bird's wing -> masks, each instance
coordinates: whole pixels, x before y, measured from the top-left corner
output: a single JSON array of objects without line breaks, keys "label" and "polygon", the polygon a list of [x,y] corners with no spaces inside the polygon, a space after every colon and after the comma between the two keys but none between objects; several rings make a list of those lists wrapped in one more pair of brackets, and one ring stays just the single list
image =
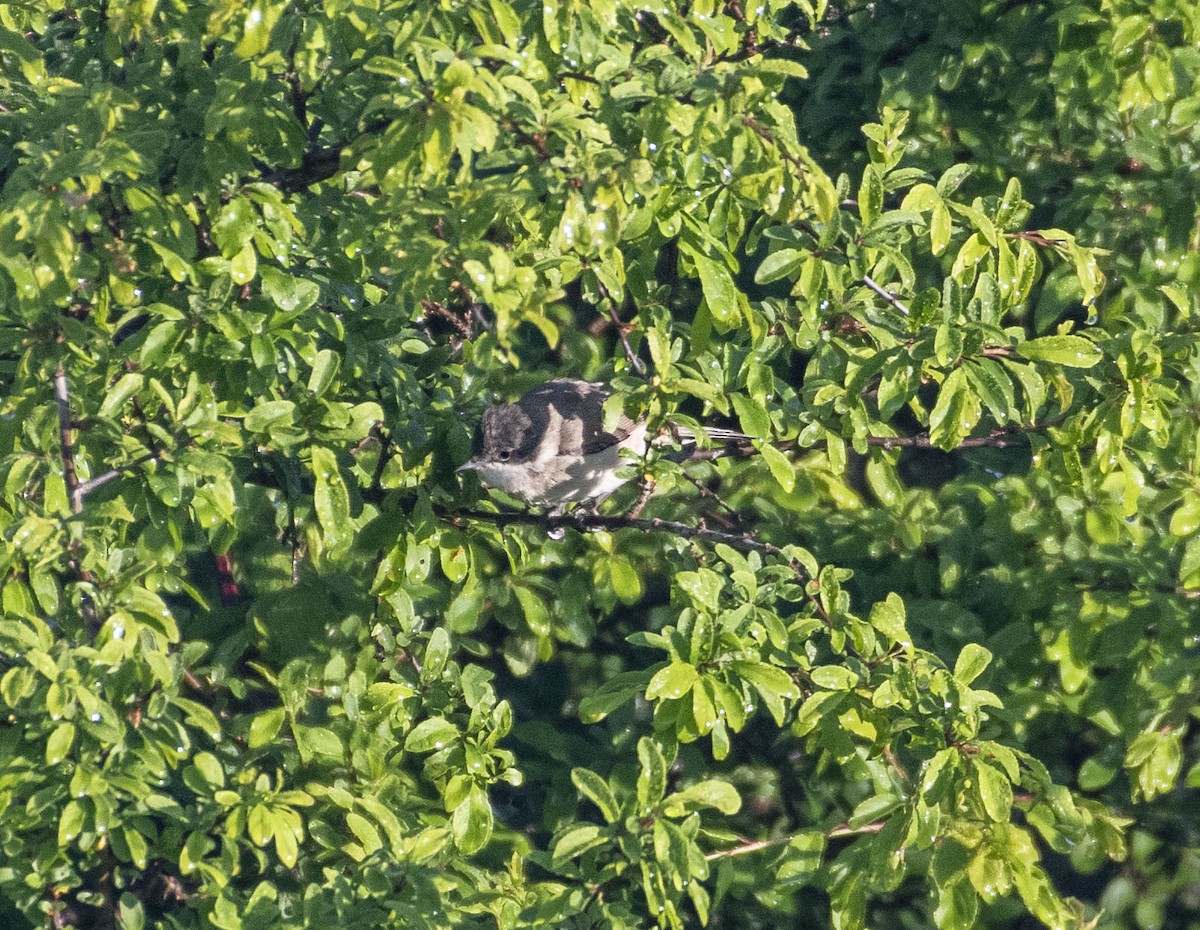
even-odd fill
[{"label": "bird's wing", "polygon": [[559,378],[531,389],[518,403],[536,420],[533,410],[545,411],[552,406],[563,419],[559,450],[563,454],[594,454],[626,439],[637,426],[637,422],[623,414],[612,431],[605,431],[603,420],[603,406],[611,391],[602,383]]}]

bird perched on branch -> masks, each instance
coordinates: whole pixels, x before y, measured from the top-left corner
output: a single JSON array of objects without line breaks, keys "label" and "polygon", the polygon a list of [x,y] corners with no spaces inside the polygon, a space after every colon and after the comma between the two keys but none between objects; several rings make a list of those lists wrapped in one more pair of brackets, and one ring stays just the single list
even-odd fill
[{"label": "bird perched on branch", "polygon": [[[610,432],[604,428],[603,406],[611,392],[607,384],[570,379],[556,379],[531,389],[516,403],[493,405],[486,410],[474,436],[473,455],[458,471],[475,471],[486,485],[508,492],[531,504],[560,512],[573,503],[595,506],[628,480],[618,472],[629,459],[621,454],[624,449],[641,458],[648,448],[646,420],[634,421],[623,414]],[[742,441],[751,438],[731,430],[705,429],[709,437],[725,441]],[[675,425],[674,432],[685,441],[695,441],[691,431]]]}]

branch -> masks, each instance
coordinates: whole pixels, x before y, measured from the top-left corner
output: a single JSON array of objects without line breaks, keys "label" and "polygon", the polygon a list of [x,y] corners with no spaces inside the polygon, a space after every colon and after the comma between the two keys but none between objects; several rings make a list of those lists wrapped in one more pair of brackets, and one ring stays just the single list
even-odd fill
[{"label": "branch", "polygon": [[628,339],[625,325],[617,315],[615,310],[609,301],[608,313],[613,323],[624,350],[627,360],[638,375],[644,378],[647,372],[645,364],[635,353]]},{"label": "branch", "polygon": [[641,377],[646,377],[646,367],[642,360],[635,353],[627,337],[626,326],[620,319],[615,309],[614,304],[606,288],[597,277],[597,282],[600,295],[605,302],[608,315],[615,328],[624,350],[627,360],[636,373]]},{"label": "branch", "polygon": [[[301,158],[301,164],[293,168],[278,168],[266,171],[258,178],[263,182],[277,186],[286,193],[296,193],[335,175],[338,171],[342,151],[352,145],[355,140],[338,145],[308,149]],[[381,132],[391,125],[391,120],[379,119],[366,126],[358,139]]]},{"label": "branch", "polygon": [[72,512],[77,515],[82,512],[82,496],[75,460],[74,430],[70,404],[69,388],[63,363],[59,361],[54,378],[54,394],[58,410],[61,455],[64,472],[64,478],[70,501]]},{"label": "branch", "polygon": [[[602,515],[593,513],[543,514],[524,512],[443,511],[437,514],[451,524],[461,527],[463,519],[491,523],[501,528],[516,524],[542,527],[548,532],[564,528],[573,528],[579,531],[633,529],[645,532],[666,532],[684,539],[694,539],[723,544],[744,552],[757,552],[783,558],[802,586],[804,593],[816,616],[828,627],[832,627],[832,621],[818,594],[810,590],[808,584],[814,580],[799,561],[791,558],[778,546],[760,539],[749,531],[738,534],[656,518],[641,518],[619,515]],[[855,651],[847,644],[849,654],[856,655]]]},{"label": "branch", "polygon": [[584,532],[595,530],[635,529],[645,532],[665,532],[686,539],[698,539],[715,543],[721,543],[744,552],[754,551],[787,558],[782,548],[759,539],[748,532],[742,534],[730,533],[658,518],[641,518],[618,515],[604,515],[592,513],[545,514],[529,512],[506,512],[460,511],[440,513],[441,517],[451,523],[467,520],[490,523],[500,528],[512,525],[526,525],[542,527],[548,530],[571,528]]},{"label": "branch", "polygon": [[335,175],[339,167],[342,148],[338,145],[305,151],[300,165],[294,168],[280,168],[265,173],[260,180],[272,185],[287,193],[296,193]]},{"label": "branch", "polygon": [[807,172],[807,166],[802,159],[781,147],[775,137],[768,128],[764,126],[751,114],[742,118],[742,123],[749,128],[766,143],[777,150],[780,157],[793,166],[799,175],[804,176]]},{"label": "branch", "polygon": [[867,444],[887,450],[898,448],[936,449],[940,451],[953,451],[965,448],[996,448],[1025,447],[1027,443],[1020,433],[997,429],[982,437],[969,437],[962,440],[952,450],[943,450],[932,443],[929,437],[924,435],[893,437],[868,436],[866,440]]},{"label": "branch", "polygon": [[901,313],[906,316],[910,315],[910,309],[894,295],[881,286],[869,276],[863,275],[862,282],[871,290],[884,299]]},{"label": "branch", "polygon": [[149,452],[121,466],[114,468],[77,485],[77,492],[82,504],[82,499],[90,493],[117,478],[132,472],[135,467],[159,459],[158,452]]},{"label": "branch", "polygon": [[1035,231],[1019,231],[1021,232],[1005,233],[1004,237],[1008,239],[1022,239],[1043,247],[1064,247],[1067,241],[1060,239],[1051,239],[1046,237]]},{"label": "branch", "polygon": [[[789,844],[794,839],[802,833],[763,840],[753,841],[748,840],[735,847],[706,854],[705,859],[709,862],[753,853]],[[826,839],[832,839],[880,832],[886,824],[886,819],[852,828],[846,823],[822,832]]]},{"label": "branch", "polygon": [[[75,434],[70,404],[70,394],[64,363],[59,361],[54,378],[54,394],[58,411],[61,454],[64,472],[64,480],[68,492],[72,513],[78,515],[82,513],[85,490],[79,480],[75,462]],[[80,590],[81,611],[90,639],[94,640],[100,629],[100,623],[93,600],[86,591]],[[80,566],[73,552],[69,557],[68,563],[82,584],[93,584],[91,572]]]}]

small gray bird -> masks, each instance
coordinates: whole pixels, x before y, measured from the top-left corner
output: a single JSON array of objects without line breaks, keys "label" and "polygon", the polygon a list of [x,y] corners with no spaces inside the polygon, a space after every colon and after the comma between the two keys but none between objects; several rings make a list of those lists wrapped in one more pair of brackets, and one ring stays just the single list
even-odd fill
[{"label": "small gray bird", "polygon": [[[617,473],[630,459],[620,454],[627,449],[636,457],[644,456],[647,448],[646,421],[635,422],[623,414],[611,432],[604,429],[602,408],[611,390],[603,383],[558,378],[531,389],[518,402],[488,407],[475,434],[472,458],[457,470],[475,470],[485,484],[516,495],[527,502],[559,512],[572,502],[596,505],[628,480]],[[716,439],[743,440],[750,437],[727,430],[705,430]],[[689,431],[679,430],[689,439]]]}]

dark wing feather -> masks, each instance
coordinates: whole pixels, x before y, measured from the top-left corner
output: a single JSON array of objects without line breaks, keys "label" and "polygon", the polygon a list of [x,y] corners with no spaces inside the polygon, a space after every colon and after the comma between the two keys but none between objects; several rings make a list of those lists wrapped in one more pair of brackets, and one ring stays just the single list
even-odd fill
[{"label": "dark wing feather", "polygon": [[604,384],[568,379],[557,379],[531,389],[517,404],[536,422],[547,416],[548,408],[555,407],[565,424],[579,423],[580,430],[564,428],[560,442],[560,454],[576,454],[581,444],[583,454],[592,454],[603,450],[627,438],[636,426],[636,422],[623,414],[613,431],[605,431],[603,424],[603,404],[611,392]]}]

